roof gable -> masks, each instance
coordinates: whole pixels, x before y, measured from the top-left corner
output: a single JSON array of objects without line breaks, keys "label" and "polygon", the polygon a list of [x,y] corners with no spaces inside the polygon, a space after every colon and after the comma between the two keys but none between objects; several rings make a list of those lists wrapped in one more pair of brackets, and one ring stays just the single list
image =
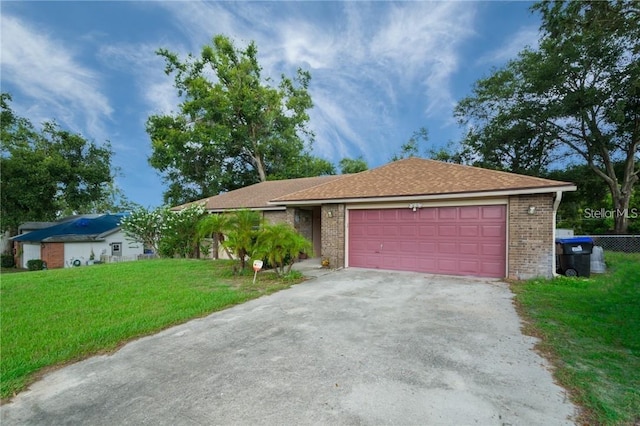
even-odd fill
[{"label": "roof gable", "polygon": [[409,158],[389,163],[380,167],[355,174],[312,188],[281,196],[272,200],[273,204],[287,204],[291,202],[356,199],[372,199],[379,198],[425,196],[452,194],[478,194],[492,192],[503,192],[521,190],[534,190],[534,192],[549,192],[561,188],[565,190],[575,190],[575,186],[571,183],[556,181],[535,177],[425,159]]}]

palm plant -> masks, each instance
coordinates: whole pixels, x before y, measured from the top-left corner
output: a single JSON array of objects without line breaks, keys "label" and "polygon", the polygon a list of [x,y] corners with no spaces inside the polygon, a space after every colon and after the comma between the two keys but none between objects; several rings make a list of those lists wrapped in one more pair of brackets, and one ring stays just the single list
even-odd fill
[{"label": "palm plant", "polygon": [[[218,253],[219,245],[225,241],[225,236],[223,235],[229,231],[230,223],[230,217],[226,214],[210,214],[201,219],[198,225],[198,234],[200,238],[207,238],[211,237],[213,240],[213,246],[214,258],[218,260],[219,256]],[[228,248],[223,243],[223,246],[230,260],[233,257]]]},{"label": "palm plant", "polygon": [[292,266],[300,252],[312,253],[312,244],[288,224],[281,223],[279,224],[263,226],[257,237],[253,254],[255,258],[266,259],[274,268],[278,277],[287,274],[291,271]]},{"label": "palm plant", "polygon": [[239,260],[241,269],[244,270],[246,265],[246,257],[251,255],[255,239],[262,223],[262,219],[259,212],[248,210],[239,210],[229,216],[228,221],[226,239],[222,245],[232,250]]}]

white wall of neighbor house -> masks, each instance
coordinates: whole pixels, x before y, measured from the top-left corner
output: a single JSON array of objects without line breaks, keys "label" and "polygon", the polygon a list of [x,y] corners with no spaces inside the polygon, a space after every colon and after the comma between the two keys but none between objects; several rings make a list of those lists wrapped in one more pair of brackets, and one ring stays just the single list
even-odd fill
[{"label": "white wall of neighbor house", "polygon": [[[123,231],[119,231],[105,237],[105,241],[109,247],[106,254],[111,255],[111,250],[112,244],[121,243],[122,256],[130,256],[142,254],[144,253],[144,247],[143,243],[136,241],[128,240]],[[96,257],[98,254],[96,252]]]},{"label": "white wall of neighbor house", "polygon": [[64,260],[65,267],[72,267],[74,260],[79,259],[84,266],[90,258],[91,250],[93,250],[95,255],[94,259],[99,261],[101,252],[104,250],[108,250],[108,245],[104,242],[78,242],[70,243],[65,243]]},{"label": "white wall of neighbor house", "polygon": [[73,267],[73,259],[79,259],[83,265],[90,259],[92,250],[94,254],[94,260],[99,260],[102,255],[111,256],[113,251],[113,244],[120,244],[121,257],[128,257],[140,255],[144,252],[143,244],[139,242],[130,241],[126,239],[123,231],[119,231],[106,237],[104,241],[83,242],[65,243],[65,267]]},{"label": "white wall of neighbor house", "polygon": [[22,263],[21,268],[27,268],[27,261],[35,259],[41,259],[41,243],[30,243],[26,242],[22,244]]}]

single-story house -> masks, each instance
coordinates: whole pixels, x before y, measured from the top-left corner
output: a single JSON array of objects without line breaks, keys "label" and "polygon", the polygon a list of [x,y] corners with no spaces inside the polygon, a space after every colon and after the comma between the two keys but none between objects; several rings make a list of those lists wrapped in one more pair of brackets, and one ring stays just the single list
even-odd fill
[{"label": "single-story house", "polygon": [[14,251],[17,265],[26,268],[28,260],[39,259],[45,261],[48,269],[67,267],[73,267],[85,265],[92,259],[99,260],[103,256],[133,257],[143,253],[143,243],[128,240],[119,225],[125,214],[104,214],[102,215],[83,215],[66,218],[57,222],[28,222],[19,227],[20,234],[11,238],[14,243]]},{"label": "single-story house", "polygon": [[555,273],[555,217],[563,192],[576,190],[575,184],[419,158],[407,158],[356,174],[265,182],[202,200],[209,212],[216,213],[246,208],[262,211],[271,221],[287,221],[313,242],[316,254],[329,261],[330,267],[358,267],[413,271],[428,273],[523,279],[540,276],[549,277]]}]

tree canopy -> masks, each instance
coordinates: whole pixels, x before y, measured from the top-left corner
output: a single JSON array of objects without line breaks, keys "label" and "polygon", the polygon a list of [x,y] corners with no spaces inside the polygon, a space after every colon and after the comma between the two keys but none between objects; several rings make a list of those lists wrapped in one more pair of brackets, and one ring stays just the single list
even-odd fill
[{"label": "tree canopy", "polygon": [[397,160],[413,157],[420,157],[420,142],[426,143],[428,140],[428,131],[425,127],[421,127],[421,128],[414,132],[407,142],[401,144],[399,152],[393,154],[390,161],[399,161]]},{"label": "tree canopy", "polygon": [[275,86],[270,78],[263,78],[262,69],[257,60],[257,45],[252,41],[245,49],[238,49],[228,37],[216,35],[211,44],[203,47],[198,57],[191,55],[182,60],[177,54],[162,48],[156,52],[166,60],[165,74],[174,76],[174,85],[182,100],[178,112],[172,115],[152,115],[147,122],[147,131],[152,141],[152,152],[149,163],[161,173],[169,188],[164,194],[165,202],[179,204],[270,179],[301,177],[334,173],[333,165],[309,154],[314,135],[307,126],[309,119],[308,111],[313,105],[308,89],[310,73],[299,68],[294,79],[282,75],[279,83]]},{"label": "tree canopy", "polygon": [[368,170],[368,165],[361,155],[357,159],[346,158],[340,159],[339,166],[342,174],[348,174],[357,173]]},{"label": "tree canopy", "polygon": [[[471,153],[479,165],[523,173],[540,175],[559,160],[576,159],[589,167],[607,186],[611,194],[612,208],[620,212],[627,211],[640,170],[640,3],[632,1],[585,2],[553,2],[543,1],[532,7],[542,15],[540,45],[538,49],[526,49],[503,68],[476,82],[472,95],[462,100],[454,111],[461,123],[469,129],[463,144],[464,149]],[[624,233],[628,227],[628,215],[618,214],[613,232]],[[621,168],[614,167],[618,161],[622,164]]]},{"label": "tree canopy", "polygon": [[96,208],[114,207],[111,202],[118,193],[113,184],[113,170],[111,166],[112,150],[109,142],[101,145],[88,141],[81,135],[63,129],[54,122],[45,122],[41,130],[37,130],[28,119],[17,116],[10,106],[11,96],[4,92],[0,97],[1,105],[1,181],[0,195],[2,220],[1,229],[15,232],[20,224],[27,221],[46,221],[53,220],[63,215],[75,213],[94,213]]}]

